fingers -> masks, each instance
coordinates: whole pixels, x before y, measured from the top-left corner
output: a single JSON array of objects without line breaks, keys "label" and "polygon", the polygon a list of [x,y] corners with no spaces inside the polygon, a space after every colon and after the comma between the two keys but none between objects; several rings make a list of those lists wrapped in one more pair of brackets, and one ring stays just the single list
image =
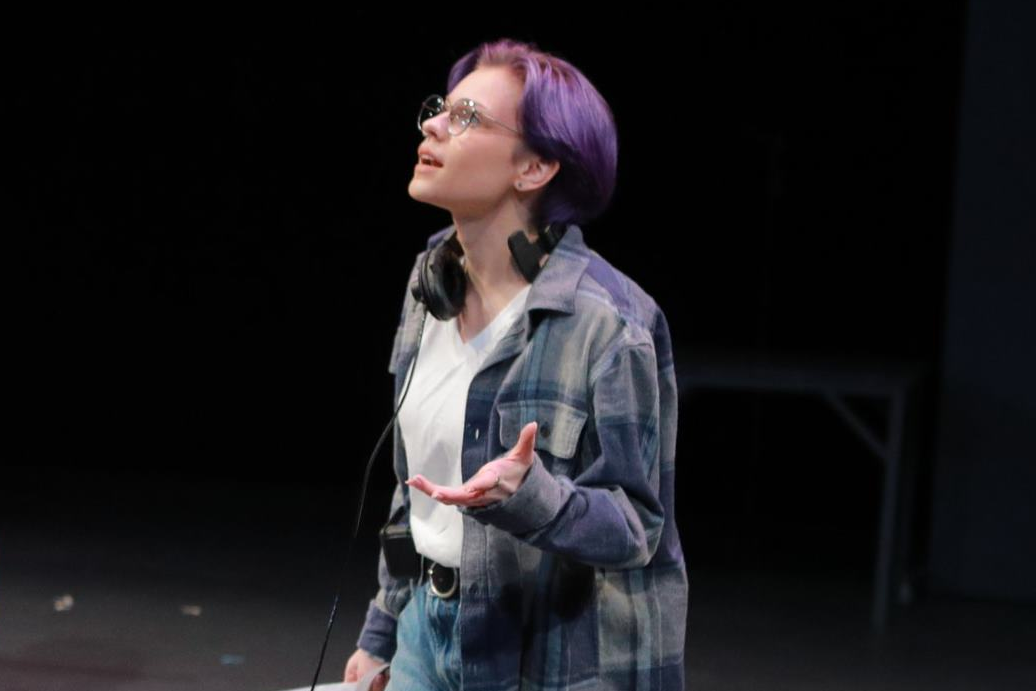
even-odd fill
[{"label": "fingers", "polygon": [[408,485],[421,491],[435,499],[440,500],[444,494],[450,491],[450,488],[434,483],[428,480],[424,476],[417,474],[406,481]]},{"label": "fingers", "polygon": [[387,670],[379,674],[372,680],[371,687],[372,691],[384,691],[387,685],[389,678],[389,670]]},{"label": "fingers", "polygon": [[503,496],[492,496],[487,493],[497,485],[497,473],[491,469],[485,468],[467,483],[461,487],[455,488],[439,485],[430,481],[418,474],[407,480],[408,485],[421,491],[441,503],[448,505],[481,506],[500,500]]},{"label": "fingers", "polygon": [[407,484],[412,487],[420,490],[432,498],[445,504],[452,504],[460,502],[472,495],[463,488],[452,488],[437,484],[430,481],[419,474],[407,480]]}]

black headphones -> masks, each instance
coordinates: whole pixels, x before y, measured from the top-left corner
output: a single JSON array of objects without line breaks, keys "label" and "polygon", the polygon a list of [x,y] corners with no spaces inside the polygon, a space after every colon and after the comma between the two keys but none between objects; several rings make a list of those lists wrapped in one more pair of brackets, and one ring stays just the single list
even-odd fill
[{"label": "black headphones", "polygon": [[[426,253],[419,268],[417,279],[411,285],[411,293],[417,301],[423,303],[432,315],[441,321],[448,320],[458,315],[464,307],[467,280],[464,268],[460,262],[463,252],[455,229],[446,241]],[[523,230],[519,229],[508,237],[508,244],[514,264],[529,283],[533,282],[541,268],[540,259],[555,248],[567,230],[567,224],[553,223],[541,232],[535,242],[530,242]]]}]

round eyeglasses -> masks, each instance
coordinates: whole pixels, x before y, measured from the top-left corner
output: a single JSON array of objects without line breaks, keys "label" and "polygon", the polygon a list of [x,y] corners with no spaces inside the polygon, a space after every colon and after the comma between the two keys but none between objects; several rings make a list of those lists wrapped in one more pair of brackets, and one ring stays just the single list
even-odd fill
[{"label": "round eyeglasses", "polygon": [[473,122],[477,125],[485,118],[520,136],[520,132],[494,118],[484,111],[477,103],[470,99],[461,99],[451,105],[443,97],[436,95],[430,95],[424,101],[419,112],[417,123],[419,132],[425,134],[423,124],[428,120],[449,109],[449,120],[448,131],[453,136],[459,136]]}]

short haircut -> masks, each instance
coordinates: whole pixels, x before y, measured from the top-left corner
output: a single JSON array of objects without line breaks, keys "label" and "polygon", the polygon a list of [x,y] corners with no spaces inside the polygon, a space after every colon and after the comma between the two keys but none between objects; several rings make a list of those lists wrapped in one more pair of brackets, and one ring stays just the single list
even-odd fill
[{"label": "short haircut", "polygon": [[542,191],[532,211],[532,221],[538,231],[553,223],[583,224],[601,215],[608,207],[615,189],[617,170],[617,132],[612,111],[600,93],[580,71],[564,59],[541,51],[536,44],[503,38],[481,44],[458,60],[451,68],[448,79],[448,93],[468,74],[481,67],[508,66],[524,85],[517,116],[525,147],[546,160],[560,162],[559,171]]}]

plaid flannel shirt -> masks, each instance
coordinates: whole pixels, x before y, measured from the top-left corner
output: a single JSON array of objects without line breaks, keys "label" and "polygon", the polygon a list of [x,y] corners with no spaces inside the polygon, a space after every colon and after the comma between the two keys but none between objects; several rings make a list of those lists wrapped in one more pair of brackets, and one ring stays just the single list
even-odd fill
[{"label": "plaid flannel shirt", "polygon": [[[525,310],[487,358],[470,384],[463,428],[462,477],[466,482],[487,462],[511,450],[524,423],[539,421],[533,465],[515,494],[502,501],[478,508],[457,507],[464,516],[460,616],[463,688],[467,691],[594,689],[682,691],[688,579],[674,515],[674,482],[677,418],[677,392],[670,333],[662,310],[646,292],[585,244],[580,226],[571,224],[530,288]],[[357,646],[388,661],[396,650],[396,620],[411,597],[413,581],[390,577],[382,552],[378,564],[379,591],[370,603]],[[415,351],[424,308],[412,298],[408,286],[389,364],[397,401]],[[409,511],[408,462],[397,422],[394,437],[394,467],[397,480],[389,515],[402,505]],[[420,259],[453,231],[452,225],[433,234],[415,262],[409,281],[415,280]]]}]

